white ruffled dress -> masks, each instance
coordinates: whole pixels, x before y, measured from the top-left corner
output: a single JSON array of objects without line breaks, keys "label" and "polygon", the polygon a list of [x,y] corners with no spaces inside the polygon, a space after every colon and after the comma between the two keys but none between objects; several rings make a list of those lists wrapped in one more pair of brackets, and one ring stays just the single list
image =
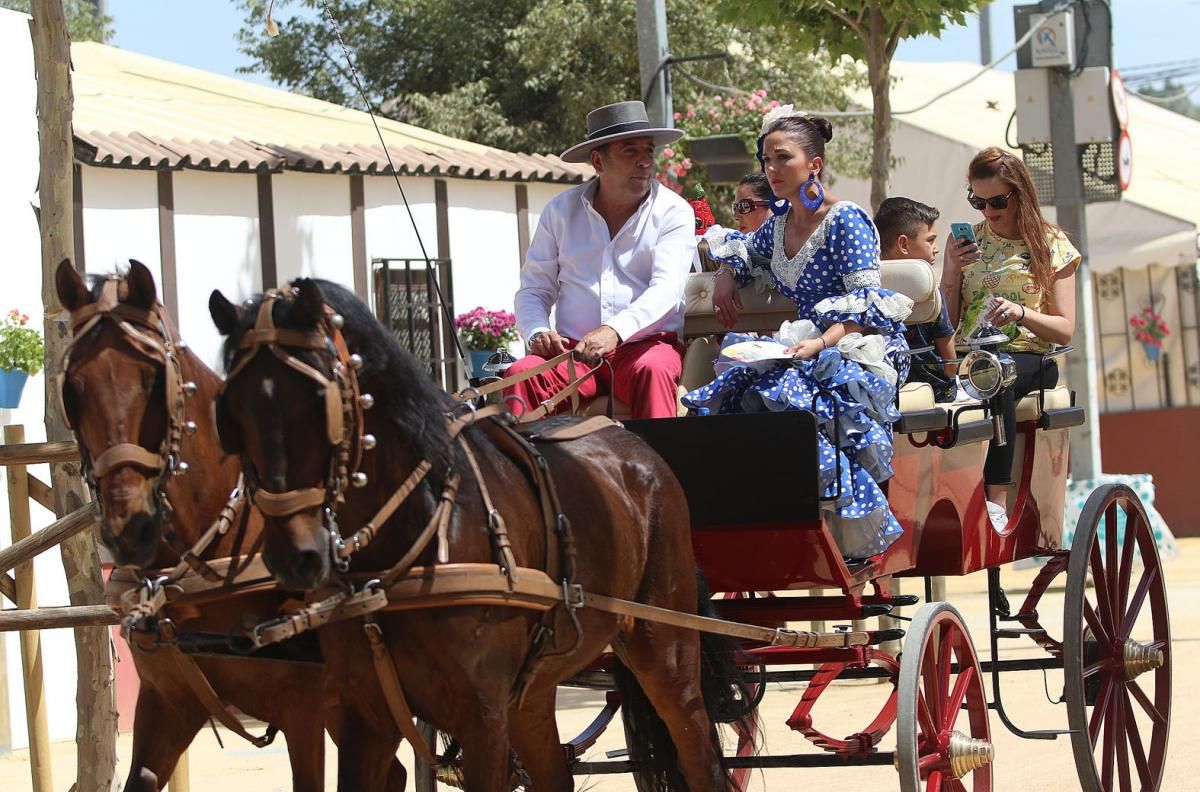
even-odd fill
[{"label": "white ruffled dress", "polygon": [[[733,267],[738,283],[745,285],[755,278],[797,303],[799,320],[810,320],[817,332],[844,320],[858,323],[866,334],[851,334],[810,361],[784,361],[769,367],[737,365],[727,368],[710,383],[687,394],[683,401],[688,408],[720,413],[799,409],[814,411],[819,424],[820,472],[826,518],[845,557],[866,558],[884,551],[902,532],[879,485],[892,476],[892,423],[900,417],[894,406],[896,391],[908,374],[907,356],[896,354],[907,350],[903,322],[913,308],[910,298],[880,287],[878,234],[868,214],[852,202],[840,202],[831,207],[819,227],[791,259],[784,254],[784,217],[773,217],[750,237],[715,225],[705,234],[712,257]],[[748,339],[742,334],[728,333],[724,345]],[[784,333],[802,332],[810,323],[801,321]]]}]

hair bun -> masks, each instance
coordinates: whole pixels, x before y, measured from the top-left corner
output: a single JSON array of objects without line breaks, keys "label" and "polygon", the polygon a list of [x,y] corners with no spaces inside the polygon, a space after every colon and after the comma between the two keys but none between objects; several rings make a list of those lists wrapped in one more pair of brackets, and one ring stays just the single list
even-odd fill
[{"label": "hair bun", "polygon": [[828,142],[832,140],[833,136],[833,127],[830,121],[822,117],[809,117],[807,120],[817,129],[824,141]]}]

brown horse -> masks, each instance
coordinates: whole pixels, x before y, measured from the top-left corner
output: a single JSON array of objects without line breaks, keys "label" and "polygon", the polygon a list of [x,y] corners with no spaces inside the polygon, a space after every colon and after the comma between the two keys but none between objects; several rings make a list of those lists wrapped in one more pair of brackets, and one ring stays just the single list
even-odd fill
[{"label": "brown horse", "polygon": [[[222,453],[217,440],[211,406],[222,380],[183,344],[170,343],[185,394],[176,461],[161,457],[170,428],[167,366],[174,365],[119,325],[129,318],[113,312],[83,331],[72,347],[63,385],[63,407],[78,439],[100,509],[101,538],[120,566],[146,570],[174,566],[219,515],[239,477],[239,460]],[[303,661],[205,654],[194,659],[221,700],[278,728],[286,738],[296,791],[324,789],[324,743],[320,692],[325,678],[318,654],[292,645],[275,656],[299,656]],[[135,642],[132,653],[140,681],[135,717],[131,767],[125,790],[158,790],[171,774],[181,754],[210,715],[176,665],[173,647],[141,652]],[[172,609],[170,615],[181,630],[193,634],[227,635],[248,614],[259,620],[273,616],[286,596],[276,590],[224,602]],[[158,303],[153,277],[144,265],[131,260],[129,273],[119,281],[117,297],[129,316],[154,317],[162,323],[157,332],[146,324],[131,327],[164,347],[178,337]],[[262,517],[254,508],[204,552],[203,558],[245,557],[261,545]],[[94,312],[104,281],[90,290],[69,261],[63,261],[55,274],[58,297],[73,319]],[[404,770],[397,760],[384,761],[388,790],[404,789]],[[133,447],[121,463],[94,468],[107,450]]]},{"label": "brown horse", "polygon": [[[713,712],[744,696],[728,646],[687,630],[585,610],[578,611],[578,634],[559,607],[549,652],[538,663],[522,700],[513,696],[540,620],[532,611],[501,607],[463,606],[433,610],[378,613],[378,620],[413,712],[455,737],[461,745],[466,788],[478,792],[508,792],[510,748],[516,751],[535,790],[568,790],[573,786],[555,723],[556,685],[582,670],[611,644],[628,673],[619,674],[631,753],[647,767],[638,778],[640,789],[724,790],[731,782],[721,766]],[[423,459],[431,465],[425,479],[381,528],[373,542],[352,557],[351,573],[387,569],[406,553],[429,520],[447,481],[457,474],[462,480],[447,530],[450,562],[490,562],[495,558],[480,483],[446,427],[453,404],[352,294],[334,283],[304,279],[294,283],[294,297],[273,302],[273,326],[311,340],[338,326],[348,350],[364,358],[356,380],[375,402],[356,431],[373,435],[360,470],[367,476],[336,505],[336,518],[347,536],[367,522]],[[685,496],[668,466],[642,439],[620,428],[609,428],[572,442],[543,447],[577,545],[577,582],[586,590],[694,614],[700,601]],[[248,484],[257,498],[325,484],[331,463],[328,396],[313,379],[285,362],[286,355],[335,383],[335,357],[319,342],[247,353],[238,347],[257,319],[258,302],[243,312],[214,290],[209,311],[226,340],[226,364],[233,372],[216,407],[222,445],[241,454]],[[541,507],[526,470],[503,452],[481,425],[460,435],[475,456],[499,514],[507,525],[518,566],[546,569],[548,551]],[[327,625],[318,632],[331,680],[338,680],[350,719],[341,728],[357,734],[386,732],[395,743],[401,739],[371,662],[361,619]],[[323,506],[309,506],[280,517],[266,517],[265,562],[285,588],[314,589],[330,582],[333,536]],[[339,788],[377,789],[369,747],[358,743],[354,761],[341,751]],[[433,564],[432,545],[416,560]],[[326,305],[343,319],[327,318]]]}]

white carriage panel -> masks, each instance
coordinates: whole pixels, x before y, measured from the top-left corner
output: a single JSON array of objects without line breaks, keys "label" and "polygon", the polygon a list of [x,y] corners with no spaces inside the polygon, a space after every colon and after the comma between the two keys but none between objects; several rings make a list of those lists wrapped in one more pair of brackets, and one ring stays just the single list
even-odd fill
[{"label": "white carriage panel", "polygon": [[276,268],[279,284],[298,277],[314,277],[334,281],[353,290],[353,273],[349,177],[341,174],[315,174],[284,171],[271,176],[276,248]]},{"label": "white carriage panel", "polygon": [[208,310],[208,299],[212,290],[218,287],[229,300],[238,303],[261,290],[261,250],[256,175],[249,174],[212,173],[184,170],[174,175],[176,253],[179,314],[178,321],[181,335],[207,364],[219,371],[221,337],[213,325]]},{"label": "white carriage panel", "polygon": [[84,166],[82,170],[83,221],[85,262],[88,273],[106,274],[127,269],[129,259],[135,259],[146,265],[153,275],[161,296],[162,281],[161,252],[158,223],[158,186],[156,172]]},{"label": "white carriage panel", "polygon": [[515,293],[519,286],[519,249],[514,185],[510,182],[492,182],[448,179],[449,228],[454,287],[453,305],[456,313],[466,312],[479,305],[492,310],[512,311]]},{"label": "white carriage panel", "polygon": [[[437,237],[437,220],[435,198],[435,178],[401,177],[402,196],[392,176],[364,176],[364,219],[369,276],[369,293],[374,294],[374,259],[423,259],[426,254],[431,258],[438,258]],[[408,202],[408,209],[404,206],[406,197]]]}]

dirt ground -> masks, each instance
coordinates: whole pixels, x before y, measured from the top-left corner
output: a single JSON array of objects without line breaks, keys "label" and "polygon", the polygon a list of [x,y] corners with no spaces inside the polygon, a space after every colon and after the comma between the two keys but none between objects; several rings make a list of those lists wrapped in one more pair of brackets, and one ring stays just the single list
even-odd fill
[{"label": "dirt ground", "polygon": [[[1187,706],[1191,680],[1200,674],[1200,658],[1193,649],[1200,641],[1200,538],[1180,541],[1181,556],[1164,567],[1169,586],[1174,656],[1174,703],[1164,792],[1191,792],[1199,787],[1200,753],[1187,748],[1191,736],[1200,732],[1200,709]],[[210,730],[203,731],[189,751],[191,792],[282,792],[291,789],[286,750],[282,742],[262,750],[251,748],[234,735],[224,734],[225,750],[220,749]],[[991,723],[996,750],[995,785],[996,792],[1061,792],[1079,788],[1069,743],[1065,737],[1055,741],[1024,741],[1007,732],[993,713]],[[1032,672],[1008,674],[1003,681],[1003,696],[1011,716],[1025,729],[1066,729],[1066,708],[1050,704],[1046,695],[1061,695],[1062,672]],[[897,776],[891,767],[756,771],[751,783],[752,790],[773,790],[851,788],[875,790],[898,790]],[[864,729],[889,691],[887,685],[853,682],[828,688],[814,712],[817,726],[827,733],[840,736]],[[784,724],[804,690],[801,684],[771,685],[760,709],[768,754],[788,754],[816,750]],[[976,643],[987,641],[986,574],[948,581],[948,598],[967,618]],[[563,690],[558,707],[561,733],[578,734],[601,706],[602,695],[580,690]],[[0,791],[31,790],[28,753],[22,750],[0,757]],[[53,745],[55,789],[68,790],[75,775],[74,743],[64,742]],[[1001,580],[1015,608],[1023,597],[1035,571],[1004,569]],[[634,790],[631,779],[619,776],[598,776],[577,781],[577,787],[602,792]],[[624,747],[619,727],[614,727],[593,748],[588,758],[603,761],[606,752]],[[1003,649],[1005,658],[1042,656],[1042,652],[1024,638]],[[327,744],[327,789],[335,788],[336,748]],[[1062,591],[1051,590],[1043,600],[1042,614],[1061,609]],[[123,733],[118,744],[122,773],[127,772],[131,745],[130,736]],[[894,749],[894,732],[884,737],[881,750]],[[411,768],[411,754],[405,746],[399,755]],[[987,646],[977,646],[982,658],[987,656]],[[1044,626],[1057,633],[1049,618]]]}]

